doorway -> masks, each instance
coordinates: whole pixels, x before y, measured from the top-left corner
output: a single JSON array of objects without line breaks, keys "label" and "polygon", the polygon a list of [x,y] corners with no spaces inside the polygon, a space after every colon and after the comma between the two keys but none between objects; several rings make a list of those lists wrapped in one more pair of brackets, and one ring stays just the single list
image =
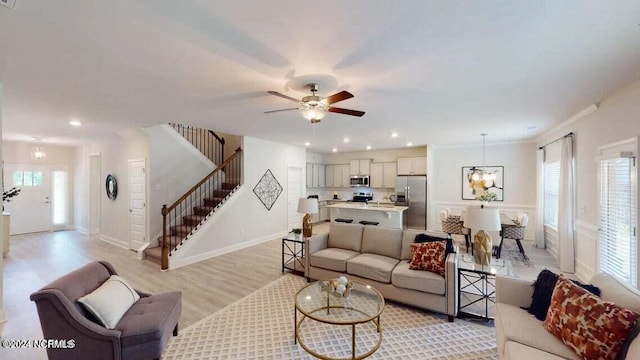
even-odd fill
[{"label": "doorway", "polygon": [[129,248],[133,250],[138,250],[146,241],[146,164],[145,159],[133,159],[128,161],[129,200]]},{"label": "doorway", "polygon": [[28,165],[6,165],[4,171],[4,183],[7,190],[13,187],[19,188],[20,193],[9,202],[4,202],[4,210],[12,214],[11,220],[10,235],[48,231],[52,230],[51,201],[52,186],[51,183],[51,171],[48,167]]},{"label": "doorway", "polygon": [[101,157],[100,153],[89,154],[89,204],[88,231],[89,236],[90,235],[100,234],[100,207],[101,171],[100,165]]}]

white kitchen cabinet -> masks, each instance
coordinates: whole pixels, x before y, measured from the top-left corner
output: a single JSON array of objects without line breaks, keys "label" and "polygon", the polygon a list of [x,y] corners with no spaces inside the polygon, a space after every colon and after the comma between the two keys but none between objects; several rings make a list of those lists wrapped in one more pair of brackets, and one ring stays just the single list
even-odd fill
[{"label": "white kitchen cabinet", "polygon": [[307,163],[306,166],[306,187],[313,187],[313,164],[309,163]]},{"label": "white kitchen cabinet", "polygon": [[350,185],[350,165],[348,164],[344,164],[346,165],[340,165],[342,169],[342,187],[349,187]]},{"label": "white kitchen cabinet", "polygon": [[334,165],[334,182],[333,186],[336,187],[342,187],[342,165]]},{"label": "white kitchen cabinet", "polygon": [[397,175],[426,175],[426,157],[412,157],[408,158],[397,158]]},{"label": "white kitchen cabinet", "polygon": [[397,174],[396,167],[396,163],[372,163],[370,169],[371,167],[370,180],[370,186],[373,188],[391,188],[395,187],[395,179]]},{"label": "white kitchen cabinet", "polygon": [[326,166],[322,164],[319,164],[318,167],[318,186],[322,188],[326,186],[325,184],[326,182],[326,176],[325,172],[326,170]]},{"label": "white kitchen cabinet", "polygon": [[312,187],[316,188],[319,187],[319,164],[312,164],[312,172],[313,170],[312,179]]},{"label": "white kitchen cabinet", "polygon": [[397,167],[396,163],[383,163],[383,187],[386,188],[395,188],[395,184],[397,175]]},{"label": "white kitchen cabinet", "polygon": [[325,168],[325,187],[334,187],[334,170],[335,166],[333,165],[326,165]]},{"label": "white kitchen cabinet", "polygon": [[370,170],[371,160],[369,159],[356,159],[354,160],[350,160],[350,175],[370,175]]}]

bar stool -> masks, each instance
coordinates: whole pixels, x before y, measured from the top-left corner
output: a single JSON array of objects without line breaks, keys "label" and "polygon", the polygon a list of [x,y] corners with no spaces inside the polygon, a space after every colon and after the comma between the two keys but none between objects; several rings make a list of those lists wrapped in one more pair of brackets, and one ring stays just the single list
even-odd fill
[{"label": "bar stool", "polygon": [[525,238],[526,227],[528,223],[528,218],[527,214],[521,213],[518,216],[517,223],[513,225],[509,224],[502,224],[502,228],[500,233],[501,241],[498,247],[496,257],[500,259],[503,242],[505,238],[515,240],[520,252],[525,260],[529,260],[520,241]]},{"label": "bar stool", "polygon": [[352,223],[353,221],[353,219],[336,218],[334,221],[336,222],[347,223]]},{"label": "bar stool", "polygon": [[[452,235],[463,235],[465,239],[465,242],[467,253],[469,252],[469,248],[471,244],[471,238],[470,229],[464,227],[460,216],[454,215],[449,215],[442,223],[442,231],[447,233],[451,236]],[[473,247],[471,247],[472,255],[473,253]]]},{"label": "bar stool", "polygon": [[375,221],[369,221],[363,220],[359,222],[360,224],[365,225],[372,225],[376,226],[380,223]]}]

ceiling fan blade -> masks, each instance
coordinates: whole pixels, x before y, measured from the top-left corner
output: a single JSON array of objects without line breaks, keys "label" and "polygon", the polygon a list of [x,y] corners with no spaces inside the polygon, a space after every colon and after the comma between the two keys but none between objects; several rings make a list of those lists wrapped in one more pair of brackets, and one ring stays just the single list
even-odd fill
[{"label": "ceiling fan blade", "polygon": [[265,113],[272,113],[286,111],[295,110],[299,110],[299,108],[289,108],[285,109],[283,109],[268,111],[263,112]]},{"label": "ceiling fan blade", "polygon": [[281,97],[288,100],[293,101],[297,103],[301,102],[300,101],[300,100],[293,98],[275,91],[268,91],[269,94]]},{"label": "ceiling fan blade", "polygon": [[354,110],[341,108],[333,107],[329,107],[326,111],[330,112],[339,113],[347,115],[362,117],[365,113],[366,112]]},{"label": "ceiling fan blade", "polygon": [[340,92],[329,96],[324,99],[324,102],[328,105],[354,97],[354,95],[346,91],[342,91]]}]

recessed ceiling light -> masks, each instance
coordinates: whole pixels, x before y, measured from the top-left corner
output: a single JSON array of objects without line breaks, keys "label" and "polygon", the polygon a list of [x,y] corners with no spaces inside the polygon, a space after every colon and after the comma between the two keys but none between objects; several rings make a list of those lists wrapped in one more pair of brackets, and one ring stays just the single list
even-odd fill
[{"label": "recessed ceiling light", "polygon": [[310,142],[308,142],[308,141],[304,143],[305,147],[309,147],[311,145]]},{"label": "recessed ceiling light", "polygon": [[366,148],[366,150],[370,150],[373,148],[369,145],[367,145]]},{"label": "recessed ceiling light", "polygon": [[71,126],[78,127],[79,127],[83,124],[81,122],[75,119],[73,119],[68,122]]},{"label": "recessed ceiling light", "polygon": [[398,133],[394,131],[394,132],[391,133],[391,137],[396,138],[394,137],[398,137]]},{"label": "recessed ceiling light", "polygon": [[345,143],[349,143],[350,139],[346,137],[343,139],[344,144]]},{"label": "recessed ceiling light", "polygon": [[409,147],[413,146],[413,143],[411,142],[407,142],[406,146],[407,144],[407,147]]},{"label": "recessed ceiling light", "polygon": [[338,151],[337,148],[333,148],[332,150],[334,153]]}]

